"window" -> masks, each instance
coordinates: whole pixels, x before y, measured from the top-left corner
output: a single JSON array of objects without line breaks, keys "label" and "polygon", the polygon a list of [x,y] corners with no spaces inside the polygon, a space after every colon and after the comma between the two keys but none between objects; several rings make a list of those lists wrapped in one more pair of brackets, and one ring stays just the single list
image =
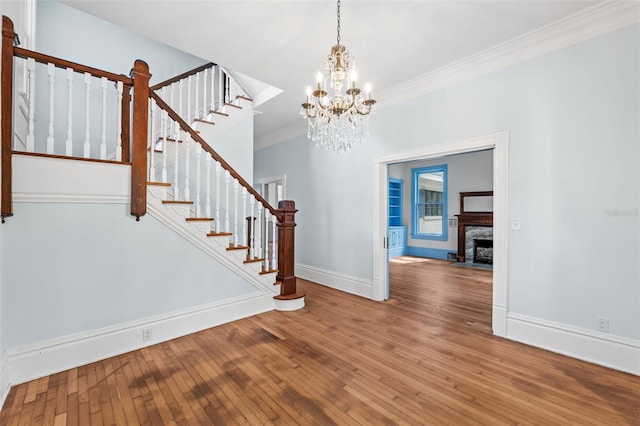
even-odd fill
[{"label": "window", "polygon": [[428,239],[445,241],[448,239],[447,216],[447,165],[439,165],[437,166],[425,167],[412,169],[412,238]]}]

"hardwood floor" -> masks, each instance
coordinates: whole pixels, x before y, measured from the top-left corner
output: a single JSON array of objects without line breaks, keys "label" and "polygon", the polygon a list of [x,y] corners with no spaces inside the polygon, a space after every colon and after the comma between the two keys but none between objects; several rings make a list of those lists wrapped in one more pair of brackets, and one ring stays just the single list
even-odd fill
[{"label": "hardwood floor", "polygon": [[0,415],[0,425],[100,425],[313,424],[317,425],[386,424],[447,424],[640,425],[640,378],[491,336],[491,272],[454,266],[447,262],[404,257],[391,262],[391,300],[381,304],[300,280],[298,285],[307,292],[307,308],[294,312],[269,312],[13,387]]}]

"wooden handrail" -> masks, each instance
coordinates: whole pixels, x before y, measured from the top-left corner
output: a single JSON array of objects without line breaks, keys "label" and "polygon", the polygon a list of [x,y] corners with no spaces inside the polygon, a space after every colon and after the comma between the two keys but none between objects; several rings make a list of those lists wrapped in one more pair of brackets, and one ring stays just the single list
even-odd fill
[{"label": "wooden handrail", "polygon": [[273,207],[249,184],[243,179],[241,175],[232,168],[214,149],[210,147],[202,137],[194,130],[165,102],[160,97],[157,93],[151,91],[149,96],[153,99],[160,108],[166,111],[169,117],[179,124],[181,128],[185,131],[197,142],[202,146],[204,150],[210,154],[216,161],[218,161],[225,170],[229,171],[230,175],[236,179],[243,186],[266,208],[280,221],[284,220],[281,213]]},{"label": "wooden handrail", "polygon": [[121,81],[125,85],[133,85],[133,80],[129,77],[113,73],[88,66],[65,60],[59,58],[25,49],[16,47],[12,50],[14,51],[14,56],[20,57],[25,59],[32,58],[37,62],[45,64],[51,63],[60,68],[71,68],[75,71],[81,73],[88,73],[96,77],[103,77],[116,82]]},{"label": "wooden handrail", "polygon": [[216,66],[216,64],[210,62],[174,77],[165,81],[150,87],[150,90],[154,91],[179,81],[190,76],[198,73],[205,70]]},{"label": "wooden handrail", "polygon": [[14,41],[16,34],[14,31],[13,23],[8,17],[2,16],[2,35],[0,73],[0,82],[1,114],[0,121],[1,131],[0,136],[1,164],[2,168],[1,181],[0,212],[3,223],[5,217],[13,216],[12,195],[12,131],[13,85],[13,69]]}]

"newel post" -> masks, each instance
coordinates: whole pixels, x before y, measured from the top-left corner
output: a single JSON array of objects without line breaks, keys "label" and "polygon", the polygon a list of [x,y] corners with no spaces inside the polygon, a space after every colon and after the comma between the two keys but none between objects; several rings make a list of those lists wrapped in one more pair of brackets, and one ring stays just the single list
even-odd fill
[{"label": "newel post", "polygon": [[295,207],[295,202],[290,200],[284,200],[279,202],[277,211],[280,219],[277,224],[278,232],[278,271],[275,279],[280,282],[280,296],[288,296],[296,294],[296,278],[294,272],[294,262],[295,222],[295,214],[298,210]]},{"label": "newel post", "polygon": [[13,216],[12,197],[12,141],[13,75],[13,48],[16,35],[12,21],[6,16],[2,16],[2,36],[0,72],[0,86],[1,110],[0,123],[1,131],[0,135],[1,175],[1,185],[0,208],[1,217],[3,223],[5,217]]},{"label": "newel post", "polygon": [[137,221],[146,213],[147,177],[147,152],[148,130],[149,100],[149,82],[151,75],[147,63],[141,60],[136,60],[131,73],[133,80],[133,105],[131,143],[131,215],[136,216]]}]

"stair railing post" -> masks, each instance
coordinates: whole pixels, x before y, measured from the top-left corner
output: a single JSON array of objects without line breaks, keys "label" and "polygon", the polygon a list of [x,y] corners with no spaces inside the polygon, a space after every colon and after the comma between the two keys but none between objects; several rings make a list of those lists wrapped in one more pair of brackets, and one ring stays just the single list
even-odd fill
[{"label": "stair railing post", "polygon": [[278,231],[278,271],[275,280],[280,282],[280,295],[284,296],[296,294],[296,278],[294,272],[294,253],[295,231],[295,214],[298,210],[295,207],[295,202],[291,200],[284,200],[279,202],[277,211],[279,220],[277,225]]},{"label": "stair railing post", "polygon": [[13,215],[12,196],[12,135],[13,81],[13,63],[14,53],[13,48],[16,35],[12,20],[6,16],[2,16],[2,36],[0,74],[1,74],[0,83],[1,113],[0,121],[1,131],[1,139],[0,143],[1,157],[1,181],[0,211],[3,223],[5,218]]},{"label": "stair railing post", "polygon": [[148,137],[149,95],[149,82],[151,75],[147,63],[141,60],[136,60],[131,73],[133,80],[133,101],[131,149],[131,215],[136,216],[137,222],[146,212],[147,155]]}]

